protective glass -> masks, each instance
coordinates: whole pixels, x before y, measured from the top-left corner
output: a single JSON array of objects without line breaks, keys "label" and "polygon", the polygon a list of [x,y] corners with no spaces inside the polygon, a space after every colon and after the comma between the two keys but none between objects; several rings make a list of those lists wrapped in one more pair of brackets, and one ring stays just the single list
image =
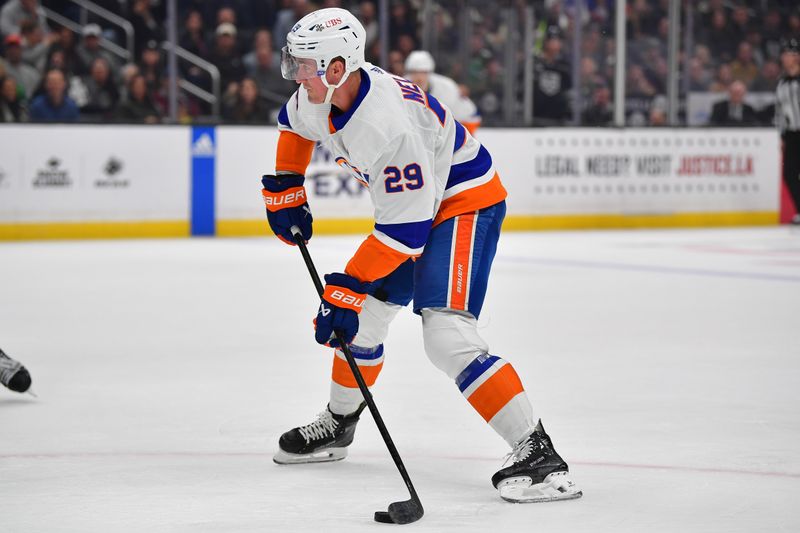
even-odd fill
[{"label": "protective glass", "polygon": [[324,74],[317,71],[317,65],[315,59],[295,57],[288,50],[288,46],[282,47],[281,68],[281,72],[284,79],[298,81],[303,81]]}]

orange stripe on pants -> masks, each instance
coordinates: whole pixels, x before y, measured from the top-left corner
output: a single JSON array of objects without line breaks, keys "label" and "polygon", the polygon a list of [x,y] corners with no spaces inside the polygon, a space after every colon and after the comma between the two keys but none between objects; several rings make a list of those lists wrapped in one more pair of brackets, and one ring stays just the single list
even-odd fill
[{"label": "orange stripe on pants", "polygon": [[469,283],[470,267],[470,254],[472,242],[472,237],[474,221],[476,214],[472,214],[462,215],[457,217],[455,223],[455,246],[453,251],[452,264],[452,277],[450,281],[451,286],[449,307],[453,309],[464,310],[467,308],[467,292]]},{"label": "orange stripe on pants", "polygon": [[[332,374],[332,380],[339,385],[350,388],[357,388],[358,386],[355,377],[346,361],[334,355]],[[367,386],[370,387],[376,382],[378,375],[382,369],[383,363],[372,366],[358,366]]]},{"label": "orange stripe on pants", "polygon": [[488,422],[513,398],[524,390],[522,383],[516,372],[510,364],[506,364],[496,372],[470,395],[468,401],[483,418]]}]

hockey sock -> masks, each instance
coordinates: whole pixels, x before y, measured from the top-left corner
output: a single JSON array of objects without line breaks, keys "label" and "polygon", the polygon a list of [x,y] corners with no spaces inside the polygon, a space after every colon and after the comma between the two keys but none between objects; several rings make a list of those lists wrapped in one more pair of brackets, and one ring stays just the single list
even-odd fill
[{"label": "hockey sock", "polygon": [[[347,415],[357,410],[362,402],[363,398],[355,378],[342,351],[337,349],[334,356],[332,374],[329,408],[332,413],[340,415]],[[351,344],[350,349],[367,386],[372,388],[383,366],[384,356],[383,344],[371,348],[363,348]]]},{"label": "hockey sock", "polygon": [[512,446],[530,434],[536,426],[536,419],[520,379],[511,364],[499,357],[488,354],[482,354],[474,359],[456,378],[456,384],[463,395],[473,407],[489,424],[494,430]]}]

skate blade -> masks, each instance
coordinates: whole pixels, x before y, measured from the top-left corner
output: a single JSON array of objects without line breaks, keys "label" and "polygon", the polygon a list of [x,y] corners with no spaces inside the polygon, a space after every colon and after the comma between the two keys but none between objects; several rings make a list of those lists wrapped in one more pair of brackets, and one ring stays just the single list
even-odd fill
[{"label": "skate blade", "polygon": [[302,464],[328,462],[338,461],[344,459],[347,455],[347,448],[330,448],[309,454],[293,454],[279,449],[277,453],[273,456],[273,461],[278,464]]},{"label": "skate blade", "polygon": [[510,478],[504,480],[498,484],[498,490],[502,499],[513,503],[535,503],[576,499],[582,497],[582,492],[571,479],[568,472],[552,472],[541,483],[533,484],[531,478],[526,476]]}]

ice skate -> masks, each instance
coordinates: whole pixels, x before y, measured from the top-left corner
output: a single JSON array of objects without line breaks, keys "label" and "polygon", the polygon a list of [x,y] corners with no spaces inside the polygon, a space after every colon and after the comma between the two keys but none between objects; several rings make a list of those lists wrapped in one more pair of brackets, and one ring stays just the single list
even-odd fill
[{"label": "ice skate", "polygon": [[567,463],[556,452],[540,421],[533,433],[515,446],[511,454],[513,464],[498,471],[492,478],[492,483],[499,491],[501,498],[514,503],[527,503],[574,499],[582,497],[582,492],[575,484],[570,477]]},{"label": "ice skate", "polygon": [[0,383],[14,392],[24,393],[29,390],[32,382],[31,377],[28,371],[21,363],[11,358],[0,349]]},{"label": "ice skate", "polygon": [[356,425],[366,403],[362,403],[356,411],[348,415],[338,415],[331,412],[328,407],[318,415],[315,421],[307,425],[295,428],[283,434],[280,438],[278,451],[273,458],[274,462],[281,464],[296,464],[337,461],[343,459],[347,456],[347,448],[353,441]]}]

